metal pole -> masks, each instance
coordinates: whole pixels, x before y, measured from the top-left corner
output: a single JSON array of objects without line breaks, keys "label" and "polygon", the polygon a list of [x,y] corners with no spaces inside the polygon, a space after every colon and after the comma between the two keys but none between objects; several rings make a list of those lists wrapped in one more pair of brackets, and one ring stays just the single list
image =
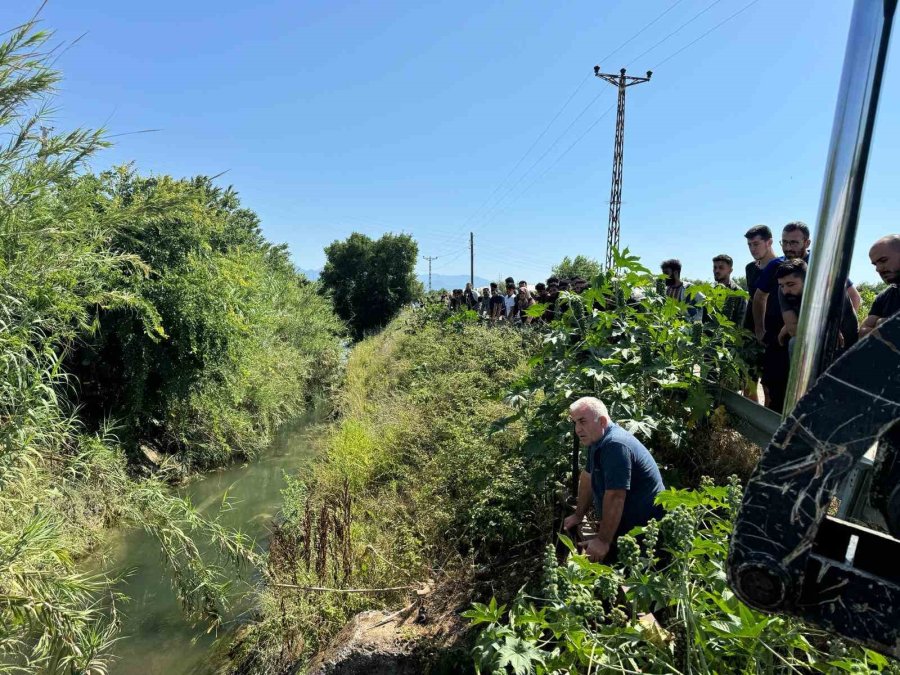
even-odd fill
[{"label": "metal pole", "polygon": [[429,294],[432,290],[432,261],[438,258],[437,256],[424,256],[422,257],[428,261],[428,286]]},{"label": "metal pole", "polygon": [[470,281],[473,292],[474,290],[474,233],[470,231]]},{"label": "metal pole", "polygon": [[827,367],[836,345],[845,293],[844,286],[848,273],[858,222],[865,175],[893,18],[898,0],[856,0],[854,5],[817,220],[816,241],[805,286],[784,411],[787,416],[820,373]]},{"label": "metal pole", "polygon": [[624,127],[626,88],[631,86],[649,81],[652,75],[652,71],[647,71],[646,77],[625,76],[626,69],[621,69],[618,75],[613,74],[601,73],[599,66],[595,66],[594,71],[596,77],[616,86],[618,91],[617,102],[617,115],[614,147],[613,168],[610,195],[610,207],[607,240],[606,269],[612,269],[614,263],[613,250],[619,250],[621,200],[623,173]]}]

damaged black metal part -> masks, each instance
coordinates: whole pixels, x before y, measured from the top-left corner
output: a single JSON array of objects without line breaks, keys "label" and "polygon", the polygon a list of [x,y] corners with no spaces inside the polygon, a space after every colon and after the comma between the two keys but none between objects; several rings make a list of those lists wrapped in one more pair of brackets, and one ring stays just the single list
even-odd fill
[{"label": "damaged black metal part", "polygon": [[749,482],[733,533],[728,560],[729,584],[744,602],[761,610],[791,614],[895,656],[900,656],[900,541],[888,535],[826,515],[842,480],[869,448],[887,434],[894,434],[895,425],[900,419],[900,313],[884,323],[835,362],[803,396],[772,438]]}]

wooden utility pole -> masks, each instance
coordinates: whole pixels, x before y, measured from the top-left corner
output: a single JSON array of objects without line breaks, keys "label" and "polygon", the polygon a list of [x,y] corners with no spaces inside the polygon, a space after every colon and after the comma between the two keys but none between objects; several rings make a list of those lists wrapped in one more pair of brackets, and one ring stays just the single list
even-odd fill
[{"label": "wooden utility pole", "polygon": [[620,215],[622,188],[624,133],[625,93],[626,88],[631,86],[650,81],[653,72],[648,70],[645,77],[633,77],[625,75],[626,71],[623,67],[617,75],[600,72],[600,66],[594,66],[595,76],[618,87],[618,100],[611,189],[610,196],[610,207],[607,240],[606,269],[612,269],[614,264],[613,251],[619,249],[620,233]]}]

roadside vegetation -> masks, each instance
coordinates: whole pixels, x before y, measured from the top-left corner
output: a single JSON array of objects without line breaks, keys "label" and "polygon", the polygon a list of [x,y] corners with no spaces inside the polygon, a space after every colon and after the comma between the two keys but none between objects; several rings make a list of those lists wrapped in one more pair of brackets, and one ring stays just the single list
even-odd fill
[{"label": "roadside vegetation", "polygon": [[[50,36],[30,23],[6,33],[0,46],[0,126],[5,140],[0,149],[0,671],[55,673],[104,673],[118,624],[108,575],[84,576],[75,563],[99,542],[103,529],[115,525],[142,526],[154,536],[186,611],[214,627],[223,617],[226,578],[220,564],[259,564],[246,539],[198,516],[188,503],[170,496],[166,455],[174,455],[182,468],[218,465],[235,454],[250,455],[267,442],[274,427],[301,411],[316,388],[329,384],[338,362],[342,326],[326,301],[294,271],[284,248],[265,242],[253,212],[241,208],[235,192],[215,187],[208,178],[141,177],[130,166],[96,175],[87,172],[86,162],[107,145],[102,130],[58,132],[42,127],[60,74],[52,68]],[[220,558],[203,560],[194,539],[212,540]],[[143,468],[149,455],[162,467],[149,477]]]},{"label": "roadside vegetation", "polygon": [[[291,480],[284,494],[283,520],[270,545],[269,564],[270,583],[262,599],[262,618],[248,629],[232,652],[239,672],[272,673],[290,669],[298,659],[308,658],[358,610],[404,604],[410,589],[470,575],[474,558],[541,535],[535,526],[545,519],[543,498],[530,483],[517,449],[523,437],[521,424],[498,430],[493,422],[509,413],[501,395],[524,373],[537,342],[536,335],[509,328],[492,329],[466,320],[446,322],[440,309],[405,310],[386,330],[355,345],[347,364],[344,385],[335,404],[339,418],[322,442],[320,458],[305,474]],[[396,591],[372,593],[336,593],[309,588],[381,589],[400,586]]]},{"label": "roadside vegetation", "polygon": [[[686,305],[666,296],[657,276],[626,252],[617,258],[618,276],[600,273],[585,293],[562,295],[563,314],[549,326],[514,328],[481,324],[473,312],[450,313],[438,303],[403,313],[380,334],[360,342],[351,353],[334,426],[323,442],[322,458],[285,490],[284,517],[269,554],[270,579],[259,619],[231,649],[238,673],[284,672],[309,659],[357,612],[374,608],[418,610],[453,635],[452,667],[487,673],[632,672],[859,672],[886,672],[895,665],[878,654],[835,640],[794,620],[759,614],[740,603],[725,584],[724,563],[733,516],[741,497],[742,485],[758,459],[758,449],[736,433],[715,397],[718,385],[737,388],[744,378],[743,335],[721,312],[732,291],[703,284],[693,289],[709,320],[701,324],[687,320]],[[569,508],[560,499],[572,482],[572,439],[567,404],[584,395],[598,395],[608,404],[612,417],[653,448],[670,488],[663,496],[669,514],[644,533],[650,547],[641,550],[630,536],[620,543],[625,566],[617,570],[587,561],[557,532]],[[527,311],[539,317],[545,308],[536,305]]]}]

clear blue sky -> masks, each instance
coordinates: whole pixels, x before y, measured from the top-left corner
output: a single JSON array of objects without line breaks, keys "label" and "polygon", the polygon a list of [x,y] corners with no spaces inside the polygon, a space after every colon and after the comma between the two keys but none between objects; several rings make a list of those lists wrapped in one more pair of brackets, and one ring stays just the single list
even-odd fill
[{"label": "clear blue sky", "polygon": [[[65,77],[58,102],[57,127],[106,125],[113,135],[157,127],[158,133],[121,136],[95,163],[96,169],[133,160],[142,172],[181,176],[227,172],[219,182],[236,186],[245,205],[260,214],[267,237],[289,244],[298,267],[321,268],[324,246],[357,230],[376,237],[385,231],[412,233],[423,255],[439,255],[434,272],[468,273],[468,231],[476,231],[476,275],[538,280],[564,255],[604,256],[614,124],[615,88],[591,77],[593,64],[638,75],[653,67],[653,81],[628,90],[622,242],[655,267],[664,257],[680,257],[687,277],[710,277],[711,256],[726,251],[742,264],[749,260],[742,234],[752,224],[767,223],[775,230],[794,218],[814,224],[852,3],[844,0],[761,0],[664,64],[659,63],[748,4],[750,0],[621,0],[559,3],[494,1],[442,3],[256,0],[157,0],[151,3],[51,0],[41,17],[63,42],[88,34],[58,60]],[[882,100],[852,275],[855,281],[875,280],[866,256],[869,243],[885,232],[899,232],[900,70],[896,33]],[[9,0],[0,6],[0,23],[8,28],[29,17],[39,3]],[[671,11],[609,59],[599,61],[671,6]],[[571,101],[527,157],[516,165],[574,91]],[[645,55],[646,51],[696,15],[695,20]]]}]

